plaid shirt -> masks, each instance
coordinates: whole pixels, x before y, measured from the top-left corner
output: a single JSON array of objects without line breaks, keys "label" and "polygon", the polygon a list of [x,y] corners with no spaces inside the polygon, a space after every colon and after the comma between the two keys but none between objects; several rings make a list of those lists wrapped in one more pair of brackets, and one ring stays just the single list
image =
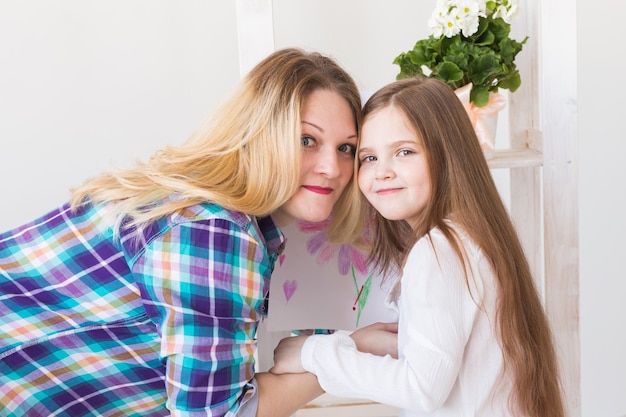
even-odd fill
[{"label": "plaid shirt", "polygon": [[167,416],[232,416],[253,394],[255,335],[258,323],[264,314],[264,302],[275,260],[282,251],[285,238],[269,217],[257,219],[210,204],[201,204],[156,221],[140,232],[128,228],[115,237],[108,222],[106,206],[85,206],[73,214],[66,205],[30,223],[0,235],[0,416]]}]

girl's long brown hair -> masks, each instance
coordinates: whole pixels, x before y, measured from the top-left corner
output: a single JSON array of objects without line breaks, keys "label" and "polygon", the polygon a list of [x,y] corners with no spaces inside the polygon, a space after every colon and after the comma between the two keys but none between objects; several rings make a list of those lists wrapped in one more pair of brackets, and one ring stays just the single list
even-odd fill
[{"label": "girl's long brown hair", "polygon": [[453,245],[463,264],[463,253],[452,230],[444,220],[449,219],[458,225],[479,245],[490,262],[498,282],[497,329],[503,351],[506,370],[512,377],[513,391],[508,403],[513,414],[528,417],[564,417],[564,410],[556,356],[549,324],[533,280],[528,263],[513,224],[497,190],[466,111],[451,88],[437,80],[428,78],[417,78],[398,81],[384,87],[372,96],[363,109],[364,121],[380,109],[391,106],[401,111],[422,141],[426,151],[431,180],[432,196],[422,213],[416,231],[404,221],[388,221],[375,212],[371,233],[371,257],[383,273],[400,270],[412,246],[433,228],[439,228]]}]

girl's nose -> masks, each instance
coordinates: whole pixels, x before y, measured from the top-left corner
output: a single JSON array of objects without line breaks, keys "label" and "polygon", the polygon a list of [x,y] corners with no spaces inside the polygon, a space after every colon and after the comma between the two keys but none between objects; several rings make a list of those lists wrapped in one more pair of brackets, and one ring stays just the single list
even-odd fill
[{"label": "girl's nose", "polygon": [[395,177],[395,172],[391,169],[390,165],[381,159],[376,162],[375,173],[375,178],[378,180],[386,180],[391,179]]}]

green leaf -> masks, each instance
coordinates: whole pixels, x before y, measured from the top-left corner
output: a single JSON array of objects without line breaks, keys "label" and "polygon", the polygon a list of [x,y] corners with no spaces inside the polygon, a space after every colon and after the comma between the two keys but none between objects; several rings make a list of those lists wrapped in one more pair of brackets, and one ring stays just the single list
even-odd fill
[{"label": "green leaf", "polygon": [[493,34],[496,40],[495,42],[498,43],[504,39],[509,39],[510,32],[511,28],[510,29],[510,24],[506,23],[502,18],[495,18],[497,19],[488,18],[489,29]]},{"label": "green leaf", "polygon": [[470,101],[478,107],[482,107],[488,104],[489,98],[489,88],[484,86],[472,86],[470,93]]},{"label": "green leaf", "polygon": [[479,56],[472,61],[470,68],[471,78],[474,86],[484,86],[488,88],[491,86],[491,82],[496,78],[497,74],[501,72],[501,67],[495,54],[491,53],[490,54]]},{"label": "green leaf", "polygon": [[410,59],[413,64],[419,66],[425,65],[430,67],[436,62],[437,52],[428,47],[425,43],[418,42],[415,46],[411,51],[407,52],[407,55]]},{"label": "green leaf", "polygon": [[455,64],[451,62],[444,62],[436,67],[435,72],[436,76],[440,79],[448,84],[453,84],[461,80],[464,74],[462,70]]},{"label": "green leaf", "polygon": [[462,41],[460,37],[448,45],[448,49],[446,54],[443,58],[443,62],[451,62],[457,65],[458,68],[465,72],[468,70],[469,62],[472,58],[474,54],[473,45]]},{"label": "green leaf", "polygon": [[487,30],[477,39],[475,44],[479,46],[489,46],[493,44],[494,44],[496,37],[492,31],[488,30]]},{"label": "green leaf", "polygon": [[516,71],[516,72],[501,80],[500,80],[499,84],[500,88],[507,89],[511,92],[515,92],[521,85],[521,78],[519,72]]},{"label": "green leaf", "polygon": [[414,77],[418,75],[423,75],[422,69],[420,65],[415,65],[408,55],[407,53],[402,53],[394,59],[393,63],[400,66],[400,72],[397,74],[396,79],[400,79]]},{"label": "green leaf", "polygon": [[467,38],[467,42],[470,43],[474,43],[476,39],[480,39],[487,30],[488,30],[489,26],[489,20],[486,18],[483,17],[479,18],[479,26],[477,30],[471,37]]},{"label": "green leaf", "polygon": [[363,285],[360,296],[358,298],[357,306],[358,310],[357,312],[356,327],[358,327],[362,311],[366,305],[369,294],[370,288],[371,287],[373,274],[370,274]]}]

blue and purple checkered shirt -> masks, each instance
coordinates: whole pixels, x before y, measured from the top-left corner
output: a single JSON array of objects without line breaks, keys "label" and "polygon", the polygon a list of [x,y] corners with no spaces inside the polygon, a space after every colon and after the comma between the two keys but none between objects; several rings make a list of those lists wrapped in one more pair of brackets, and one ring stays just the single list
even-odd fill
[{"label": "blue and purple checkered shirt", "polygon": [[0,235],[0,416],[190,416],[231,416],[253,395],[255,336],[258,323],[264,314],[264,299],[269,289],[270,274],[284,244],[284,237],[269,217],[258,219],[210,204],[200,204],[159,220],[139,232],[128,228],[115,237],[110,226],[107,206],[86,206],[73,213],[66,205],[30,223]]}]

